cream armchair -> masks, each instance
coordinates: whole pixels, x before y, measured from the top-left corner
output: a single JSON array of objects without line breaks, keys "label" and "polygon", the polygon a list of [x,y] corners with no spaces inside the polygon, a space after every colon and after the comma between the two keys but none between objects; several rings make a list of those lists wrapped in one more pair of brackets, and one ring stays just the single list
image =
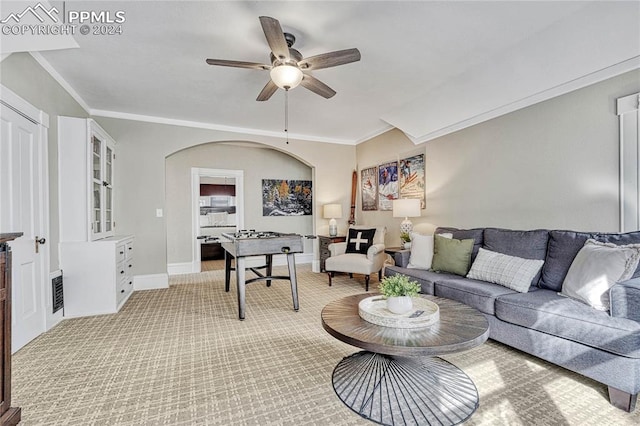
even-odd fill
[{"label": "cream armchair", "polygon": [[[348,273],[352,279],[354,273],[365,275],[365,287],[368,292],[369,286],[370,274],[377,272],[379,281],[382,277],[382,270],[386,256],[384,242],[386,231],[386,227],[363,226],[352,226],[353,234],[351,239],[348,234],[346,242],[329,244],[328,248],[331,254],[326,260],[325,267],[329,277],[329,286],[332,286],[332,278],[336,272]],[[366,253],[347,253],[347,245],[351,243],[357,246],[361,243],[365,243],[361,233],[357,233],[358,230],[366,231],[365,230],[375,229],[375,233],[372,240],[372,244],[366,249]]]}]

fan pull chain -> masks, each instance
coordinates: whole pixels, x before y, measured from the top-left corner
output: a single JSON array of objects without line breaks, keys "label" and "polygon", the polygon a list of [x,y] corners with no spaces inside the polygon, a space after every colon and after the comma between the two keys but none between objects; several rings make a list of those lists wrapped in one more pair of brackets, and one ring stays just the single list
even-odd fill
[{"label": "fan pull chain", "polygon": [[285,88],[285,128],[286,140],[286,144],[289,144],[288,131],[288,94],[289,90]]}]

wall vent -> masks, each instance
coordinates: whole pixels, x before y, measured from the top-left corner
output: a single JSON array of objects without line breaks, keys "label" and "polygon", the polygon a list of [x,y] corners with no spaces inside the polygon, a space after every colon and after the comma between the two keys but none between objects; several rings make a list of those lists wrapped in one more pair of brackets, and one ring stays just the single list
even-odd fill
[{"label": "wall vent", "polygon": [[57,271],[59,275],[52,277],[51,281],[52,285],[52,296],[53,314],[64,307],[63,286],[63,276],[62,271]]}]

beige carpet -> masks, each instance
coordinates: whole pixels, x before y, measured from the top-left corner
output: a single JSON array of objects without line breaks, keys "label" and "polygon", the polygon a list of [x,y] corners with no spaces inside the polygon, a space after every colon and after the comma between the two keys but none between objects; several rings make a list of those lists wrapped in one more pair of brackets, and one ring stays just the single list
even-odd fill
[{"label": "beige carpet", "polygon": [[[235,290],[225,294],[222,270],[172,278],[170,289],[135,292],[119,314],[67,320],[27,345],[13,357],[13,403],[23,408],[23,425],[371,425],[338,401],[331,384],[332,370],[343,357],[358,350],[331,338],[320,324],[320,311],[330,300],[364,291],[364,279],[337,275],[332,288],[327,287],[326,275],[312,273],[305,267],[298,267],[300,312],[293,312],[288,282],[278,281],[269,289],[259,282],[249,285],[247,292],[247,320],[238,321]],[[631,415],[609,406],[605,386],[489,340],[481,347],[445,358],[464,370],[475,382],[480,394],[480,407],[466,425],[640,425],[640,408]]]}]

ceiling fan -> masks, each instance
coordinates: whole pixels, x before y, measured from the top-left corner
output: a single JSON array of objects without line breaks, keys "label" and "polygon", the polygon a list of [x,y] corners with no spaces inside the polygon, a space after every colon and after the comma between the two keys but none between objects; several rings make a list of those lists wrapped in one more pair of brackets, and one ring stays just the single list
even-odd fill
[{"label": "ceiling fan", "polygon": [[297,50],[292,47],[296,39],[291,33],[284,33],[278,20],[272,17],[263,16],[259,17],[263,30],[271,51],[271,64],[218,59],[207,59],[206,62],[210,65],[224,66],[262,70],[269,70],[271,78],[255,100],[260,101],[267,101],[279,87],[287,91],[300,85],[325,98],[330,98],[337,93],[324,83],[312,76],[309,71],[332,67],[358,61],[362,58],[357,48],[348,49],[321,54],[306,58]]}]

